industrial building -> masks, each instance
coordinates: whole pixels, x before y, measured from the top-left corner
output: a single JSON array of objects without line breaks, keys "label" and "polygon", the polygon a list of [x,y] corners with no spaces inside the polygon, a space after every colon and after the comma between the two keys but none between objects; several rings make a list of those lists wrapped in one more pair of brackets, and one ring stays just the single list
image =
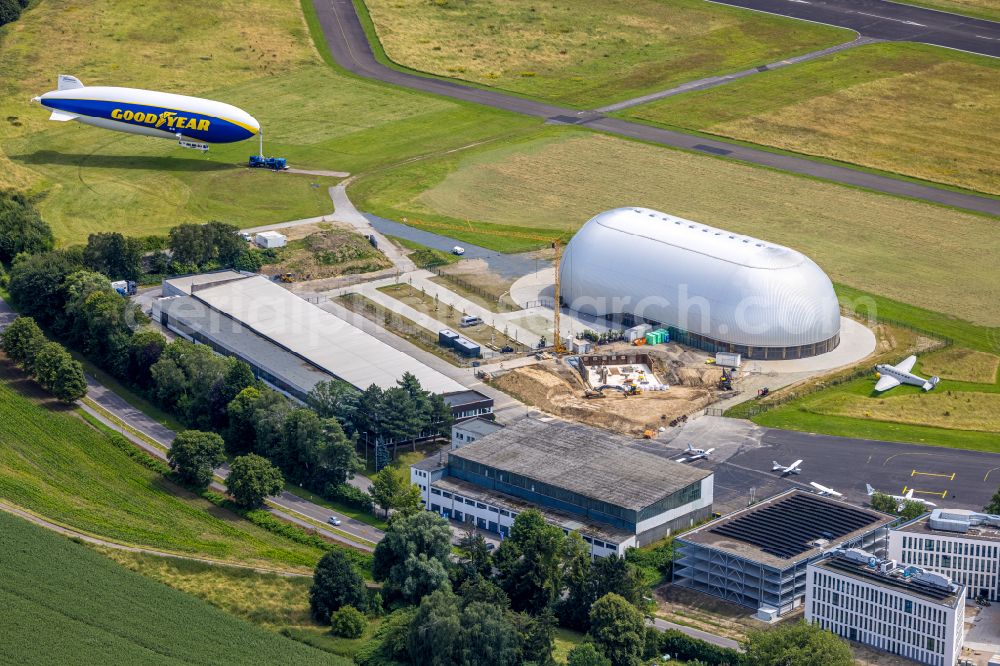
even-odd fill
[{"label": "industrial building", "polygon": [[928,514],[889,530],[887,550],[888,557],[904,565],[911,565],[947,575],[950,579],[967,586],[970,598],[983,597],[991,601],[1000,601],[1000,516],[958,509],[935,509]]},{"label": "industrial building", "polygon": [[728,515],[677,537],[675,543],[674,583],[756,609],[761,619],[769,620],[800,607],[805,595],[807,565],[833,549],[852,547],[877,548],[885,543],[885,526],[894,520],[891,516],[797,489],[791,489]]},{"label": "industrial building", "polygon": [[562,253],[560,299],[571,309],[583,315],[604,317],[626,327],[644,323],[665,327],[671,340],[711,352],[739,353],[745,359],[797,359],[825,353],[838,346],[840,335],[840,307],[830,279],[813,261],[796,251],[780,245],[718,229],[646,208],[620,208],[597,214],[578,231]]},{"label": "industrial building", "polygon": [[338,378],[362,390],[374,383],[382,388],[393,387],[406,371],[412,373],[426,390],[443,395],[455,414],[492,412],[492,399],[477,392],[471,392],[459,383],[332,314],[308,302],[262,276],[225,272],[212,274],[202,281],[195,276],[164,280],[163,293],[170,295],[153,302],[152,318],[173,332],[190,340],[209,345],[219,353],[238,357],[248,363],[258,377],[297,398],[303,399],[317,382]]},{"label": "industrial building", "polygon": [[449,452],[427,458],[411,467],[411,481],[421,487],[426,509],[489,531],[506,534],[518,513],[530,507],[540,510],[549,523],[581,534],[595,556],[622,554],[627,548],[649,543],[712,514],[713,480],[712,472],[681,464],[634,448],[631,439],[586,426],[558,420],[525,418],[488,434]]},{"label": "industrial building", "polygon": [[966,586],[953,583],[947,576],[913,567],[898,568],[896,561],[879,559],[860,549],[848,549],[808,564],[805,619],[848,639],[931,666],[952,666],[960,658],[964,629]]},{"label": "industrial building", "polygon": [[480,417],[476,417],[457,422],[452,426],[451,443],[451,448],[456,449],[471,443],[484,436],[491,434],[504,427],[503,425],[487,418]]}]

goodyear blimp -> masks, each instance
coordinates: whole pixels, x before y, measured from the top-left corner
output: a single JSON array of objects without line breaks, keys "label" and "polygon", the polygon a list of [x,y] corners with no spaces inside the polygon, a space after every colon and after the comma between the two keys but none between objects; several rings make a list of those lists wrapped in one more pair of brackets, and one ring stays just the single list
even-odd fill
[{"label": "goodyear blimp", "polygon": [[50,119],[57,121],[73,121],[115,131],[177,140],[184,147],[207,150],[210,143],[231,143],[245,140],[261,133],[259,122],[243,110],[226,103],[170,93],[120,87],[84,86],[76,77],[60,74],[57,89],[32,99],[52,111]]}]

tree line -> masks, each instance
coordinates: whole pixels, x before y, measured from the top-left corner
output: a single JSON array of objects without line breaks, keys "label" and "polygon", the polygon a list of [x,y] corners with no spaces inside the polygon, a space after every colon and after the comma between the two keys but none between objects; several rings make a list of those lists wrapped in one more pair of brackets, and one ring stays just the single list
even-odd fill
[{"label": "tree line", "polygon": [[31,0],[0,0],[0,26],[16,21],[21,15],[24,9],[26,9]]},{"label": "tree line", "polygon": [[82,365],[72,357],[66,349],[58,343],[49,341],[33,319],[29,317],[17,317],[0,336],[0,346],[11,360],[48,391],[61,401],[71,403],[86,395],[87,386]]},{"label": "tree line", "polygon": [[470,532],[460,541],[458,558],[452,557],[451,531],[446,520],[427,511],[395,516],[375,551],[372,572],[381,589],[368,590],[359,574],[339,551],[327,554],[317,566],[309,598],[313,619],[330,626],[334,635],[361,637],[370,617],[384,616],[372,639],[354,657],[361,666],[412,664],[419,666],[554,665],[555,631],[560,626],[585,633],[585,640],[568,654],[570,666],[634,666],[667,653],[690,664],[845,666],[854,662],[849,647],[832,633],[799,622],[764,632],[751,632],[741,652],[693,639],[678,631],[660,631],[647,623],[648,589],[636,567],[616,556],[593,560],[581,536],[547,524],[537,510],[527,510],[517,515],[509,535],[493,553],[481,536]]}]

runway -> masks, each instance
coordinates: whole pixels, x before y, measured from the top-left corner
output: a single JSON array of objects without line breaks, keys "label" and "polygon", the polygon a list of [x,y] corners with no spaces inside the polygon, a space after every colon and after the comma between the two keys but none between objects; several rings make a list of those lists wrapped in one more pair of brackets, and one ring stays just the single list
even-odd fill
[{"label": "runway", "polygon": [[[549,123],[579,126],[606,133],[785,171],[884,193],[912,198],[993,215],[1000,215],[1000,200],[940,188],[795,156],[659,128],[616,118],[606,117],[597,112],[572,109],[523,98],[495,90],[479,88],[452,80],[401,71],[383,65],[375,59],[352,0],[313,0],[319,21],[332,57],[339,66],[358,76],[412,89],[544,119]],[[786,4],[806,3],[808,0],[795,0]],[[766,4],[766,0],[746,0]],[[849,0],[866,3],[874,0]],[[832,12],[833,19],[842,15]],[[777,8],[780,0],[772,0]]]},{"label": "runway", "polygon": [[[755,499],[762,499],[791,487],[812,490],[811,481],[841,492],[845,500],[860,505],[867,503],[866,483],[887,494],[902,495],[912,487],[915,496],[934,503],[939,507],[981,510],[1000,486],[1000,454],[902,443],[837,437],[761,427],[745,421],[718,417],[702,417],[691,422],[669,442],[651,441],[640,446],[646,450],[677,459],[687,444],[703,449],[716,448],[709,459],[690,463],[715,472],[715,511],[724,513],[746,506],[753,492]],[[802,459],[800,474],[783,476],[772,470],[772,462],[788,465]]]},{"label": "runway", "polygon": [[711,0],[712,2],[852,29],[864,36],[891,41],[909,41],[945,47],[991,57],[1000,57],[1000,23],[884,0]]}]

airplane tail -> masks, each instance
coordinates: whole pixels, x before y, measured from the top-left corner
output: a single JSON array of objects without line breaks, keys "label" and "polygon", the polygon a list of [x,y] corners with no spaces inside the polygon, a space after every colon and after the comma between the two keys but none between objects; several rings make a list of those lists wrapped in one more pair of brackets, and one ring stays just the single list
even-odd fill
[{"label": "airplane tail", "polygon": [[933,388],[935,386],[940,382],[939,377],[935,376],[932,376],[929,380],[929,382]]},{"label": "airplane tail", "polygon": [[913,498],[914,489],[911,489],[907,491],[903,497],[907,500],[909,500]]},{"label": "airplane tail", "polygon": [[870,484],[866,484],[866,489],[868,497],[869,496],[873,495],[875,492],[875,490]]},{"label": "airplane tail", "polygon": [[58,78],[57,90],[61,91],[64,90],[76,89],[85,87],[79,79],[70,75],[60,74]]},{"label": "airplane tail", "polygon": [[780,469],[783,467],[778,463],[776,461],[772,461],[773,467],[772,466],[772,471]]},{"label": "airplane tail", "polygon": [[690,442],[687,445],[687,449],[685,449],[689,452],[693,451],[693,447]]}]

